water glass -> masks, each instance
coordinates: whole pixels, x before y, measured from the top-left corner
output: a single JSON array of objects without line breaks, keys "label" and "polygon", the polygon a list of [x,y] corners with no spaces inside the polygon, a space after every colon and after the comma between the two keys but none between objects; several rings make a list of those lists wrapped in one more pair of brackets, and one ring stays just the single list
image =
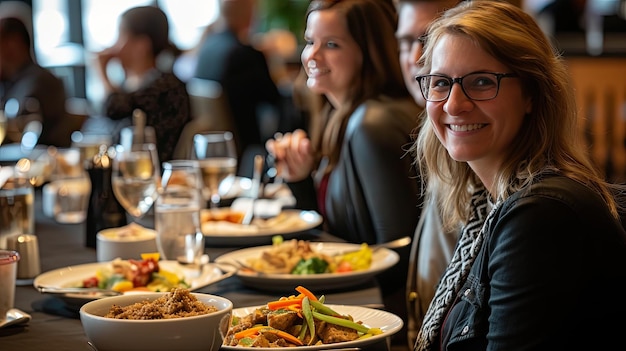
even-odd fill
[{"label": "water glass", "polygon": [[157,247],[162,257],[167,260],[175,260],[187,264],[199,264],[204,251],[204,236],[201,230],[200,213],[202,201],[201,188],[202,183],[200,170],[196,161],[187,160],[163,162],[162,188],[156,202],[155,211],[155,229],[157,233]]},{"label": "water glass", "polygon": [[[33,234],[35,230],[34,198],[34,188],[27,178],[22,177],[18,177],[11,175],[7,181],[0,187],[0,248],[6,248],[6,238],[11,235],[16,234]],[[13,172],[10,167],[3,167],[2,172]]]},{"label": "water glass", "polygon": [[19,253],[15,251],[4,250],[0,250],[0,322],[3,322],[6,318],[7,312],[14,307],[15,288],[16,284],[17,265],[20,258]]},{"label": "water glass", "polygon": [[60,223],[81,223],[86,219],[89,202],[89,198],[91,193],[91,182],[85,172],[81,171],[80,175],[55,180],[49,184],[56,190],[56,194],[54,200],[53,214],[56,221]]}]

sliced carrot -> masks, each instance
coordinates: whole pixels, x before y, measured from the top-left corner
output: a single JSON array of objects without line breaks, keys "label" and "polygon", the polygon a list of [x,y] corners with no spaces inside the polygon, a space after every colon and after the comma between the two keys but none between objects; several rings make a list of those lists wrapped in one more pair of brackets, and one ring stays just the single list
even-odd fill
[{"label": "sliced carrot", "polygon": [[253,327],[246,329],[245,329],[234,334],[234,338],[239,339],[252,336],[256,334],[262,329],[268,328],[268,326],[255,326],[257,327]]},{"label": "sliced carrot", "polygon": [[309,290],[306,288],[302,286],[298,286],[294,289],[309,298],[309,300],[316,301],[318,300],[316,296]]},{"label": "sliced carrot", "polygon": [[268,309],[272,310],[276,310],[282,308],[287,308],[292,305],[295,305],[300,306],[302,301],[302,298],[294,298],[292,299],[288,299],[272,301],[268,302],[267,305]]},{"label": "sliced carrot", "polygon": [[296,345],[301,346],[303,345],[302,341],[301,341],[296,337],[286,332],[267,326],[258,326],[243,330],[234,334],[234,339],[241,339],[247,337],[252,337],[261,333],[268,332],[272,333]]}]

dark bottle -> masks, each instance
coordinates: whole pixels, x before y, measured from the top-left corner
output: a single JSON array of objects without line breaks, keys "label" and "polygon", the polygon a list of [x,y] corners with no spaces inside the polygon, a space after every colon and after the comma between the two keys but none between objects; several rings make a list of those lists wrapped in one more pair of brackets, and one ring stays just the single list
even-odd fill
[{"label": "dark bottle", "polygon": [[85,166],[90,177],[92,189],[89,201],[86,223],[85,246],[95,248],[96,246],[96,236],[99,231],[103,229],[123,226],[126,225],[126,213],[124,209],[117,200],[112,190],[111,173],[111,165],[112,161],[108,154],[106,145],[101,145],[98,154],[91,160],[87,162]]}]

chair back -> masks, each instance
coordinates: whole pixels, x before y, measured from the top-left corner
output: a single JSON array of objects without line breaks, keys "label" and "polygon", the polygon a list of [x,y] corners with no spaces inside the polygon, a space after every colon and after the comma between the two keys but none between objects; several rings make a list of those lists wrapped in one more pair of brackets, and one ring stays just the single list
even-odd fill
[{"label": "chair back", "polygon": [[185,126],[181,134],[173,155],[173,159],[186,159],[190,158],[194,135],[202,132],[223,130],[232,132],[236,135],[233,121],[226,96],[219,82],[215,81],[198,78],[191,78],[187,83],[187,90],[190,98],[191,112],[192,118]]},{"label": "chair back", "polygon": [[576,97],[580,115],[579,127],[582,134],[587,142],[593,159],[603,172],[608,180],[622,183],[626,182],[626,58],[572,57],[566,59],[576,93]]}]

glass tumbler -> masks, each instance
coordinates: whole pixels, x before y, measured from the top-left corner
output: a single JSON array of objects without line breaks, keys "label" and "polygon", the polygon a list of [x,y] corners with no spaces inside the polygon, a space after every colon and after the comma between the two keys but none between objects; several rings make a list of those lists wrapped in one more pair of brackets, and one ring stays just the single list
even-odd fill
[{"label": "glass tumbler", "polygon": [[202,182],[200,170],[197,161],[189,160],[178,160],[163,163],[162,189],[156,202],[155,213],[155,229],[157,233],[157,247],[162,258],[168,260],[175,260],[184,264],[199,264],[204,251],[204,236],[201,231],[200,214],[202,200],[201,187]]}]

